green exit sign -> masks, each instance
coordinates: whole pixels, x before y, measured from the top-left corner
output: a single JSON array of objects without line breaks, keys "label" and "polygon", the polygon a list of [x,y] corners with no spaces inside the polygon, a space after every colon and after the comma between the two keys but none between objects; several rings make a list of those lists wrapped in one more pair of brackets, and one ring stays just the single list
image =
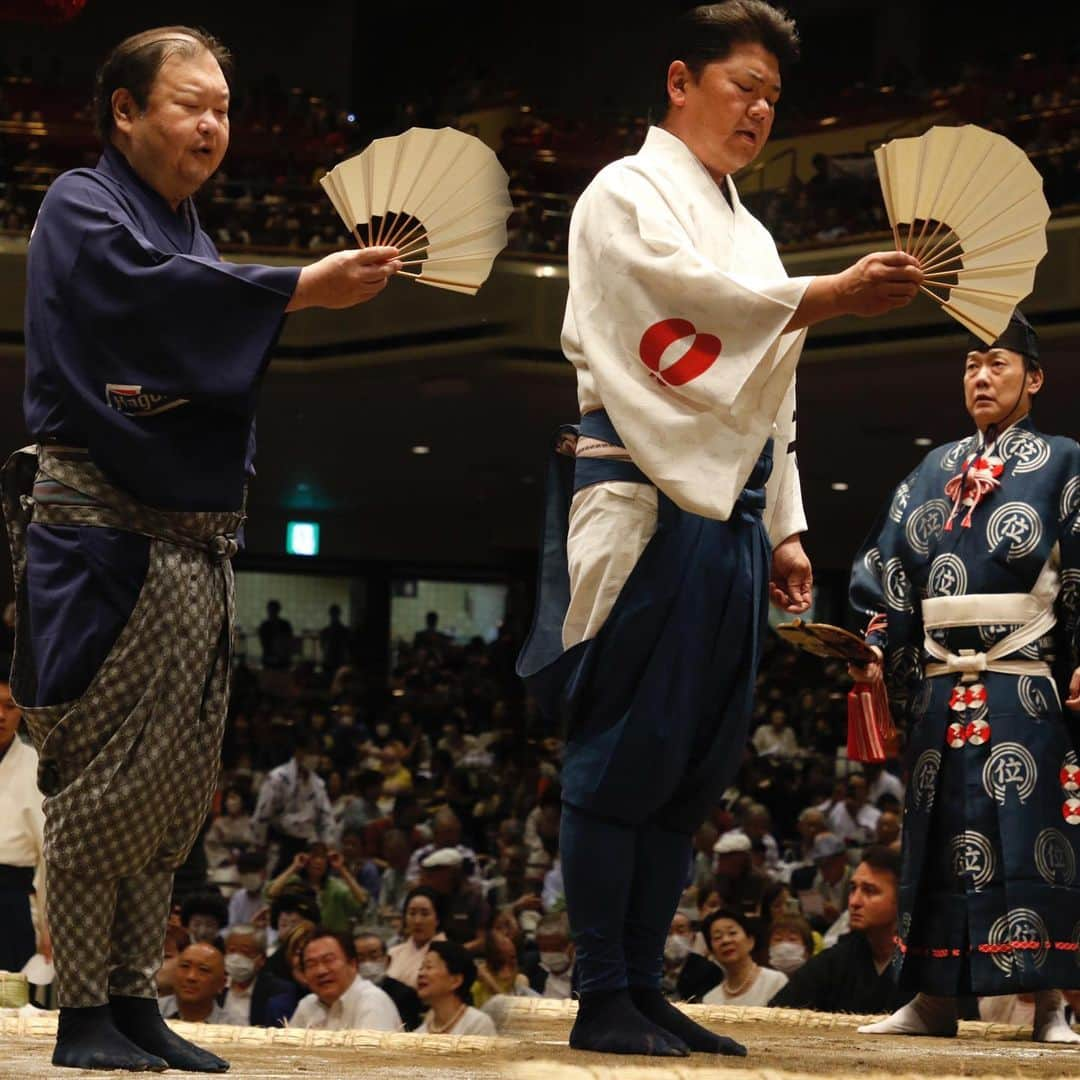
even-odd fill
[{"label": "green exit sign", "polygon": [[306,556],[310,557],[318,555],[320,543],[320,527],[318,523],[297,521],[291,521],[287,523],[286,536],[286,552],[291,555]]}]

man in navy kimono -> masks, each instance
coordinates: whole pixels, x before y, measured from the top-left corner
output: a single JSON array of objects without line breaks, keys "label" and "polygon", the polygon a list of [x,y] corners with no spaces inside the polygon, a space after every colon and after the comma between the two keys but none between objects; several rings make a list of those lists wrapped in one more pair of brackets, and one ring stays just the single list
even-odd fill
[{"label": "man in navy kimono", "polygon": [[1044,379],[1035,332],[1018,311],[1004,332],[990,347],[972,337],[964,366],[965,403],[976,433],[933,450],[897,488],[852,567],[851,598],[855,609],[870,621],[865,638],[883,658],[855,675],[886,680],[907,708],[910,779],[906,790],[897,964],[901,988],[917,995],[893,1016],[859,1030],[870,1034],[955,1035],[958,996],[1032,993],[1035,1004],[1033,1039],[1044,1042],[1080,1043],[1064,1018],[1061,990],[1080,987],[1077,946],[1080,936],[1080,768],[1074,747],[1072,720],[1080,706],[1080,448],[1074,440],[1037,431],[1029,412]]},{"label": "man in navy kimono", "polygon": [[224,264],[200,225],[190,198],[221,164],[229,139],[228,53],[214,39],[185,27],[163,27],[136,35],[114,49],[97,75],[96,114],[105,149],[96,167],[64,173],[46,193],[31,239],[28,256],[25,415],[36,448],[15,454],[4,472],[4,501],[15,569],[18,616],[12,686],[40,754],[39,783],[46,796],[45,854],[60,1017],[54,1064],[87,1068],[225,1070],[229,1064],[176,1036],[159,1019],[153,975],[160,964],[174,869],[184,861],[206,814],[215,781],[228,693],[233,602],[231,567],[253,450],[253,418],[259,385],[286,312],[312,306],[343,307],[374,298],[399,266],[390,247],[337,253],[304,268]]}]

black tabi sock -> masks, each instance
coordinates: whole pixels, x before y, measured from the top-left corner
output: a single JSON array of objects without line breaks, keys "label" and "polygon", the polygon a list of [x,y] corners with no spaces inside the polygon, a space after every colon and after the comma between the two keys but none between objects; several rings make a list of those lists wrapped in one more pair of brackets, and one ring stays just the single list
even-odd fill
[{"label": "black tabi sock", "polygon": [[691,1019],[667,1000],[658,989],[630,989],[631,1000],[643,1016],[680,1039],[694,1052],[721,1054],[735,1056],[747,1056],[746,1047],[730,1038],[714,1033]]},{"label": "black tabi sock", "polygon": [[633,1005],[628,990],[600,991],[583,995],[579,1002],[577,1018],[570,1034],[570,1046],[575,1049],[607,1053],[678,1057],[686,1056],[690,1051],[682,1040],[645,1018]]},{"label": "black tabi sock", "polygon": [[163,1071],[168,1068],[168,1062],[148,1052],[130,1040],[116,1028],[109,1005],[78,1008],[62,1007],[59,1012],[56,1044],[52,1058],[53,1066],[96,1070]]},{"label": "black tabi sock", "polygon": [[225,1072],[230,1068],[229,1062],[183,1038],[169,1028],[162,1018],[156,1000],[147,998],[117,996],[110,998],[110,1006],[117,1028],[141,1048],[162,1058],[170,1067],[193,1072]]}]

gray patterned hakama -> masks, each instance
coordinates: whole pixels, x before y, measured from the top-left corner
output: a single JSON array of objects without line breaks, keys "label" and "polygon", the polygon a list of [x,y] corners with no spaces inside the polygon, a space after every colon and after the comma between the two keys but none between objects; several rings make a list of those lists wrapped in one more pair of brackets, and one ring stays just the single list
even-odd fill
[{"label": "gray patterned hakama", "polygon": [[138,601],[117,641],[85,692],[75,701],[41,707],[22,706],[39,756],[39,785],[45,795],[45,854],[48,878],[48,915],[55,946],[58,1002],[65,1007],[102,1005],[110,995],[155,996],[153,975],[160,963],[173,871],[184,861],[207,814],[216,782],[228,698],[234,598],[231,558],[243,514],[157,511],[114,489],[84,455],[66,455],[42,449],[35,481],[70,493],[70,501],[35,502],[29,495],[34,453],[20,450],[4,470],[4,500],[16,585],[16,647],[11,683],[16,701],[35,701],[36,676],[30,651],[25,588],[25,529],[29,523],[117,527],[151,537],[149,566]]}]

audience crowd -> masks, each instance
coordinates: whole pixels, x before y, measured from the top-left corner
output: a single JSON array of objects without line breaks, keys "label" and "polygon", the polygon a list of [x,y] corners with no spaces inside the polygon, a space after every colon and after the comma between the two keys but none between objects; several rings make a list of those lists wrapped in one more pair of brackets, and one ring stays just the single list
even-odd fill
[{"label": "audience crowd", "polygon": [[[316,181],[326,169],[361,149],[372,134],[358,117],[335,102],[270,80],[236,90],[234,109],[235,146],[227,164],[198,196],[203,225],[224,251],[250,248],[321,252],[353,244]],[[1007,71],[970,66],[938,85],[901,70],[892,84],[880,87],[854,86],[823,101],[811,88],[785,106],[773,138],[803,136],[873,123],[890,135],[919,133],[931,116],[943,123],[974,122],[1003,133],[1025,149],[1044,177],[1046,193],[1052,208],[1080,204],[1080,74],[1025,54]],[[452,124],[486,106],[517,117],[503,131],[499,154],[509,173],[516,209],[509,223],[509,248],[517,252],[560,256],[566,253],[569,219],[577,195],[601,166],[640,147],[648,121],[641,115],[559,116],[518,104],[515,91],[460,85],[439,101],[403,102],[391,128]],[[741,182],[741,195],[782,247],[833,245],[887,230],[887,223],[870,151],[826,156],[807,141],[773,166],[767,191],[758,172]],[[27,233],[47,185],[61,170],[97,160],[86,107],[80,97],[49,81],[11,74],[0,80],[0,232]],[[777,188],[775,171],[787,163],[789,182]],[[811,160],[812,175],[796,165]]]},{"label": "audience crowd", "polygon": [[[199,845],[177,878],[174,917],[159,985],[164,1015],[202,1022],[491,1034],[499,1028],[510,997],[571,998],[574,990],[574,952],[565,907],[559,856],[561,738],[546,726],[512,672],[516,644],[506,632],[493,641],[459,643],[440,632],[434,612],[410,642],[397,641],[387,688],[373,691],[358,675],[347,627],[321,638],[328,647],[320,670],[293,661],[280,606],[273,601],[259,635],[268,667],[238,669],[215,807]],[[888,969],[895,929],[901,780],[885,768],[848,765],[843,754],[847,678],[842,669],[794,652],[776,640],[761,671],[756,714],[738,777],[695,837],[695,854],[665,949],[664,990],[673,1000],[864,1011],[890,1008],[897,998]]]}]

